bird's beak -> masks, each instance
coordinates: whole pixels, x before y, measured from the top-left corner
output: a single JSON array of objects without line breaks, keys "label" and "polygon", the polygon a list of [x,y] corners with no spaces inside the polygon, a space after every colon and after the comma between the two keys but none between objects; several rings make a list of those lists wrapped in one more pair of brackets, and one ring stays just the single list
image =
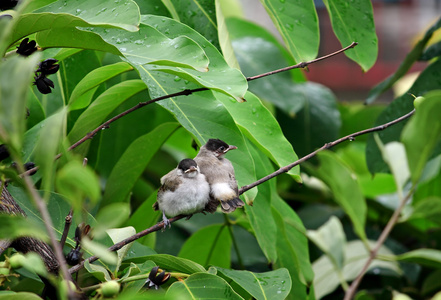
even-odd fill
[{"label": "bird's beak", "polygon": [[237,149],[237,147],[233,145],[229,145],[229,146],[224,152],[224,154],[231,150],[233,150]]},{"label": "bird's beak", "polygon": [[197,168],[193,166],[190,167],[190,168],[185,171],[184,172],[184,173],[188,173],[192,172],[197,171]]}]

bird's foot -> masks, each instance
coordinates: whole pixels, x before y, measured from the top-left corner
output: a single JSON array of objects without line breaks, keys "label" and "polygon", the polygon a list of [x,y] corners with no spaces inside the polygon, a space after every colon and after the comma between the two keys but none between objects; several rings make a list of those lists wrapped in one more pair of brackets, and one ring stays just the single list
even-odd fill
[{"label": "bird's foot", "polygon": [[171,223],[167,217],[166,216],[164,212],[163,213],[163,221],[164,225],[162,231],[164,231],[168,225],[169,228],[171,228]]},{"label": "bird's foot", "polygon": [[186,216],[186,220],[188,220],[194,215],[192,214]]}]

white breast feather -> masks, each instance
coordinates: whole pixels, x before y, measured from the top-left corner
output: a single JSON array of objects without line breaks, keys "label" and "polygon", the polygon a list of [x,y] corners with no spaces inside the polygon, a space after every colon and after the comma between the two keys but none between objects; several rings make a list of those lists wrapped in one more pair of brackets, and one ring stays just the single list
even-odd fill
[{"label": "white breast feather", "polygon": [[169,191],[165,191],[160,202],[158,202],[160,210],[164,211],[167,216],[170,217],[176,216],[180,214],[190,214],[201,211],[209,201],[209,193],[210,189],[208,183],[207,183],[203,174],[198,174],[197,178],[183,178],[183,182],[179,186],[174,192]]},{"label": "white breast feather", "polygon": [[229,184],[225,182],[221,182],[223,183],[215,183],[211,185],[211,192],[215,199],[224,200],[229,200],[236,197],[236,195],[235,191],[231,188]]}]

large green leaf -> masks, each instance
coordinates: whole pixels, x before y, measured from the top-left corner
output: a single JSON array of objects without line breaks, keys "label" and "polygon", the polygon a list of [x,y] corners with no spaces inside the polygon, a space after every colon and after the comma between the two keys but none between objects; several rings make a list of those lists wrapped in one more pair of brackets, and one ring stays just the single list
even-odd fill
[{"label": "large green leaf", "polygon": [[[277,194],[275,187],[274,186],[272,201],[273,214],[279,225],[283,223],[283,226],[277,228],[280,233],[280,237],[278,237],[278,246],[277,250],[279,260],[275,263],[280,267],[286,267],[290,271],[291,277],[299,278],[302,282],[302,289],[304,284],[310,284],[314,277],[314,275],[309,257],[309,251],[308,240],[306,234],[306,230],[301,220],[294,210],[281,198]],[[294,271],[300,275],[293,276]],[[292,257],[291,260],[287,258]],[[275,209],[277,213],[274,212]]]},{"label": "large green leaf", "polygon": [[[285,166],[297,160],[298,158],[293,149],[291,144],[287,141],[282,132],[280,126],[274,117],[257,97],[251,93],[246,94],[247,102],[243,103],[232,102],[225,94],[215,93],[216,99],[220,100],[247,137],[266,155],[270,158],[280,167]],[[296,180],[300,181],[299,170],[298,166],[289,171],[288,173],[295,176]]]},{"label": "large green leaf", "polygon": [[[195,31],[171,19],[154,16],[142,16],[142,23],[148,25],[153,26],[158,30],[163,33],[167,32],[168,38],[175,38],[184,35],[190,38],[203,48],[210,61],[208,72],[201,73],[190,69],[174,68],[165,68],[165,66],[161,66],[162,71],[171,73],[177,75],[181,78],[191,81],[208,88],[217,90],[227,94],[235,98],[236,100],[241,101],[247,89],[247,83],[245,78],[239,70],[229,67],[220,53],[213,45],[202,36]],[[175,83],[177,91],[190,88],[187,82],[183,80],[179,81],[178,78],[170,77],[171,81]],[[148,87],[156,89],[152,93],[160,93],[164,91],[153,85]],[[146,65],[147,72],[152,72],[157,68],[154,66]],[[163,85],[161,82],[159,85]]]},{"label": "large green leaf", "polygon": [[317,14],[312,0],[289,1],[273,0],[261,0],[261,2],[267,11],[274,24],[282,36],[290,52],[297,62],[308,61],[316,57],[318,51],[319,41],[319,30]]},{"label": "large green leaf", "polygon": [[0,216],[0,239],[4,239],[13,240],[22,237],[31,237],[47,241],[48,237],[42,224],[39,224],[32,219],[28,219],[21,216],[17,216],[12,214],[1,213]]},{"label": "large green leaf", "polygon": [[441,251],[434,249],[415,249],[417,250],[410,251],[400,255],[396,256],[397,260],[401,261],[418,263],[431,268],[441,268]]},{"label": "large green leaf", "polygon": [[[68,137],[71,143],[73,143],[77,141],[90,131],[98,127],[112,111],[122,103],[134,95],[146,89],[147,87],[143,81],[137,79],[135,80],[129,80],[121,82],[109,88],[97,97],[93,102],[77,119]],[[86,147],[83,144],[82,147]]]},{"label": "large green leaf", "polygon": [[[195,69],[198,73],[207,71],[209,61],[201,47],[191,39],[183,35],[172,38],[167,37],[167,33],[161,33],[152,26],[145,24],[140,24],[138,32],[130,32],[118,29],[110,28],[88,28],[89,31],[99,34],[104,41],[118,48],[122,55],[131,63],[137,65],[151,64]],[[161,68],[158,65],[154,68]]]},{"label": "large green leaf", "polygon": [[122,73],[129,71],[133,69],[129,64],[124,62],[103,66],[99,68],[95,69],[86,75],[75,87],[70,97],[69,102],[69,106],[70,110],[81,109],[89,105],[91,98],[89,97],[84,97],[89,91],[98,86],[104,82]]},{"label": "large green leaf", "polygon": [[403,129],[401,138],[405,146],[407,155],[407,160],[409,165],[411,178],[414,184],[420,179],[425,165],[430,157],[435,147],[439,142],[441,138],[441,91],[433,91],[426,94],[423,101],[418,107],[414,115]]},{"label": "large green leaf", "polygon": [[114,167],[108,179],[101,204],[103,206],[113,203],[125,201],[130,191],[150,160],[167,138],[177,129],[178,125],[177,123],[166,123],[159,126],[154,130],[136,139],[127,149]]},{"label": "large green leaf", "polygon": [[[302,109],[295,115],[293,119],[282,114],[278,116],[279,123],[284,131],[285,135],[292,144],[296,152],[300,157],[308,154],[324,144],[338,138],[341,125],[340,113],[337,107],[337,101],[331,90],[319,84],[311,82],[306,82],[293,85],[292,90],[296,91],[296,97],[292,103],[293,106],[297,106],[296,102],[300,101],[304,103]],[[292,110],[283,110],[287,114],[292,113]],[[296,131],[291,129],[296,127]]]},{"label": "large green leaf", "polygon": [[65,131],[65,125],[67,114],[67,109],[63,109],[46,119],[44,123],[45,127],[41,131],[35,149],[35,162],[40,168],[43,179],[43,190],[51,191],[50,190],[53,184],[54,174],[53,167],[55,163],[54,158],[56,154],[60,152],[60,147]]},{"label": "large green leaf", "polygon": [[150,255],[144,258],[147,260],[151,260],[155,262],[161,269],[171,270],[188,274],[192,274],[202,272],[206,272],[205,268],[199,264],[187,259],[165,254],[159,254],[155,255]]},{"label": "large green leaf", "polygon": [[291,279],[288,271],[284,268],[262,273],[256,273],[248,271],[230,270],[229,269],[217,268],[217,270],[225,276],[232,280],[248,292],[255,299],[285,299],[290,292],[291,288]]},{"label": "large green leaf", "polygon": [[[408,94],[410,93],[417,96],[421,96],[434,89],[441,89],[441,83],[439,80],[439,71],[441,68],[441,60],[437,60],[426,68],[420,75],[406,94],[394,100],[380,115],[376,120],[375,125],[380,125],[398,118],[410,112],[414,108],[413,103],[414,97]],[[374,139],[371,134],[368,140],[368,143],[366,149],[366,157],[368,168],[371,173],[388,172],[388,168],[383,159]],[[401,133],[407,121],[403,121],[377,133],[384,144],[386,144],[392,141],[399,141],[400,139]]]},{"label": "large green leaf", "polygon": [[192,234],[185,242],[180,251],[178,256],[188,259],[207,267],[213,265],[228,268],[230,267],[232,238],[229,230],[227,226],[220,224],[217,224],[205,227]]},{"label": "large green leaf", "polygon": [[[295,62],[283,46],[265,29],[253,23],[241,19],[229,18],[227,22],[231,37],[234,50],[242,71],[247,76],[253,76],[284,67],[295,64]],[[304,75],[300,69],[295,69],[288,72],[283,72],[271,75],[261,79],[255,80],[249,82],[249,90],[258,95],[260,99],[271,103],[290,114],[294,114],[302,108],[305,102],[301,96],[302,91],[297,88],[293,81],[304,81]]]},{"label": "large green leaf", "polygon": [[364,226],[366,221],[367,207],[359,185],[358,180],[348,167],[334,154],[328,151],[317,153],[320,161],[320,168],[316,171],[317,176],[325,182],[330,188],[333,194],[335,200],[350,218],[354,226],[354,230],[361,239],[366,239],[366,235],[364,230]]},{"label": "large green leaf", "polygon": [[10,151],[18,153],[21,149],[23,141],[23,136],[25,129],[25,106],[32,75],[40,55],[33,55],[27,59],[19,56],[13,57],[5,61],[0,61],[0,142],[9,144]]},{"label": "large green leaf", "polygon": [[[307,284],[303,275],[302,272],[307,271],[300,269],[305,265],[302,265],[298,262],[305,258],[299,256],[300,253],[297,253],[296,247],[291,239],[294,236],[290,236],[289,227],[285,225],[284,219],[280,213],[274,209],[273,209],[272,213],[277,226],[278,231],[275,237],[276,241],[277,259],[273,266],[280,268],[284,267],[288,269],[291,277],[292,285],[291,291],[287,299],[293,300],[300,299],[306,299],[307,291],[306,293]],[[306,242],[307,243],[306,239],[302,243],[302,249]],[[311,268],[309,265],[308,272]]]},{"label": "large green leaf", "polygon": [[217,33],[219,41],[219,45],[225,59],[229,65],[234,68],[240,69],[238,62],[235,56],[231,41],[224,14],[228,12],[231,8],[231,3],[227,2],[228,1],[215,0],[216,10],[216,16],[217,24],[218,28]]},{"label": "large green leaf", "polygon": [[[200,1],[186,0],[170,0],[171,3],[177,14],[178,18],[174,17],[174,19],[179,21],[182,23],[187,25],[197,31],[219,49],[220,49],[218,39],[218,28],[216,18],[216,12],[215,1],[207,0]],[[168,9],[171,13],[172,10]]]},{"label": "large green leaf", "polygon": [[[269,181],[259,185],[259,189],[253,204],[245,207],[245,211],[251,226],[261,249],[269,262],[274,262],[277,258],[276,240],[274,238],[277,234],[277,227],[273,217],[269,212],[271,209],[272,196],[271,189],[275,187]],[[273,168],[266,157],[257,151],[255,147],[249,147],[254,158],[256,169],[256,175],[260,178],[274,171]]]},{"label": "large green leaf", "polygon": [[128,0],[123,0],[123,2],[115,3],[113,7],[109,6],[110,2],[104,1],[93,1],[81,0],[73,2],[60,0],[38,10],[34,13],[28,13],[20,16],[15,25],[17,29],[13,32],[8,42],[10,46],[23,37],[36,32],[58,28],[68,28],[94,26],[117,27],[132,31],[137,31],[140,18],[139,9],[134,1]]},{"label": "large green leaf", "polygon": [[[122,0],[113,3],[108,1],[96,1],[78,0],[74,2],[61,0],[59,0],[49,5],[43,7],[36,12],[63,13],[76,16],[88,22],[92,25],[109,25],[132,31],[136,31],[138,28],[140,18],[139,9],[135,2],[131,0]],[[68,22],[66,22],[71,26],[76,26]]]},{"label": "large green leaf", "polygon": [[406,57],[400,65],[396,72],[392,75],[382,82],[374,87],[369,93],[366,103],[369,104],[375,101],[376,98],[382,93],[391,87],[395,82],[406,74],[411,67],[421,56],[423,52],[425,47],[431,38],[433,34],[441,25],[441,19],[439,19],[434,25],[427,30],[423,38],[416,44],[412,50]]},{"label": "large green leaf", "polygon": [[346,237],[343,230],[343,227],[339,219],[334,216],[332,216],[329,220],[317,230],[312,230],[308,231],[308,238],[326,254],[334,265],[337,272],[341,271],[343,267],[344,257],[344,248],[346,244]]},{"label": "large green leaf", "polygon": [[171,285],[167,292],[169,294],[177,293],[175,294],[180,295],[191,297],[191,299],[239,299],[244,299],[238,295],[225,280],[217,276],[211,274],[205,273],[197,273],[189,277],[184,281],[178,281]]},{"label": "large green leaf", "polygon": [[372,4],[370,0],[357,0],[349,2],[345,0],[323,0],[329,13],[333,29],[342,46],[345,47],[349,45],[353,42],[358,42],[358,46],[345,52],[345,55],[352,59],[360,65],[364,71],[369,70],[375,62],[378,54],[378,41],[375,30]]},{"label": "large green leaf", "polygon": [[[325,254],[313,263],[313,268],[316,275],[314,282],[314,287],[316,299],[319,299],[335,290],[339,286],[341,279],[335,271],[335,266]],[[355,240],[347,243],[345,247],[345,258],[343,272],[343,279],[346,281],[353,281],[360,272],[364,266],[370,254],[366,249],[365,244],[359,240]],[[382,269],[392,271],[387,273],[388,275],[395,274],[400,275],[402,272],[397,262],[389,261],[385,261],[374,259],[368,267],[368,271],[374,269],[378,270],[375,274],[380,273]],[[378,252],[379,255],[389,256],[393,256],[393,254],[386,246],[381,246]],[[374,242],[370,242],[370,246],[374,247]]]}]

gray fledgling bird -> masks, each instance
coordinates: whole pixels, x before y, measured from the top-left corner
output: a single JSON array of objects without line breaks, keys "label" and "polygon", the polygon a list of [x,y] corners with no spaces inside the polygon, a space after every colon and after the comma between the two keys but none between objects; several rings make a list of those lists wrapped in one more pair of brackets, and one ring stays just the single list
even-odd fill
[{"label": "gray fledgling bird", "polygon": [[190,215],[189,218],[193,213],[205,211],[204,210],[210,199],[209,192],[210,190],[209,185],[204,175],[200,173],[197,163],[192,159],[184,159],[177,165],[179,166],[161,178],[161,186],[158,191],[157,200],[153,206],[154,210],[161,210],[163,214],[164,228],[168,225],[170,228],[171,224],[167,217],[173,217],[179,215]]},{"label": "gray fledgling bird", "polygon": [[233,165],[228,159],[224,158],[224,155],[229,151],[238,148],[235,146],[230,145],[219,139],[209,139],[205,145],[201,147],[199,152],[194,159],[197,163],[200,169],[202,174],[204,174],[210,186],[210,193],[211,199],[209,205],[214,201],[221,204],[222,211],[226,213],[231,213],[237,208],[244,206],[244,202],[239,198],[238,187],[235,177]]}]

